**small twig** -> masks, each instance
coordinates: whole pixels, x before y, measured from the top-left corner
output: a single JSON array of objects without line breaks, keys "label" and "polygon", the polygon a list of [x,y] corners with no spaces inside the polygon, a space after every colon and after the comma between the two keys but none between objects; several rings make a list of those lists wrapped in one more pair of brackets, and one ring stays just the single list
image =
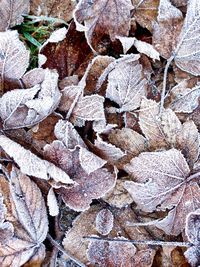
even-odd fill
[{"label": "small twig", "polygon": [[167,80],[168,70],[170,65],[174,58],[174,55],[172,55],[167,61],[164,71],[163,84],[162,92],[161,94],[160,109],[159,118],[161,115],[163,110],[165,97],[166,90]]},{"label": "small twig", "polygon": [[77,264],[81,267],[86,267],[86,265],[82,263],[68,252],[61,247],[58,243],[58,242],[53,239],[50,234],[47,234],[47,237],[50,242],[60,251],[66,256],[68,257]]},{"label": "small twig", "polygon": [[190,247],[191,245],[191,243],[187,242],[168,242],[162,241],[148,240],[150,241],[142,240],[134,240],[116,239],[108,238],[96,237],[90,236],[86,236],[82,238],[84,238],[88,240],[94,240],[105,241],[114,242],[131,243],[137,245],[151,245],[168,246],[172,246],[177,247],[175,246],[184,247]]}]

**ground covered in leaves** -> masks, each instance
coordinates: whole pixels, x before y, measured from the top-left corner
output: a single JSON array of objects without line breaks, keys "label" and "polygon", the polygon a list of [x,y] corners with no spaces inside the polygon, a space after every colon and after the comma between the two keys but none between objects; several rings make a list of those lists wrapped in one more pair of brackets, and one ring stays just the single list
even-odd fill
[{"label": "ground covered in leaves", "polygon": [[0,0],[0,263],[1,267],[39,266],[142,267],[161,266],[165,267],[200,266],[200,157],[199,153],[200,107],[200,2],[195,0],[48,0]]}]

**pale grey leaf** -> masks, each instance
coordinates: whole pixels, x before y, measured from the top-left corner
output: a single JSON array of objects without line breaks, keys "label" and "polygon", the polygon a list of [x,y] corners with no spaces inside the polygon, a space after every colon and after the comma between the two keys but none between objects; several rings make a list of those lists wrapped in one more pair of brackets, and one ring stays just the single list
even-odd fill
[{"label": "pale grey leaf", "polygon": [[96,217],[96,228],[99,234],[100,233],[102,235],[108,235],[112,229],[113,227],[114,217],[112,213],[109,209],[101,209],[103,210],[99,211]]},{"label": "pale grey leaf", "polygon": [[52,216],[57,216],[59,213],[59,208],[57,200],[54,192],[52,186],[48,192],[47,199],[47,203],[49,210],[49,214]]}]

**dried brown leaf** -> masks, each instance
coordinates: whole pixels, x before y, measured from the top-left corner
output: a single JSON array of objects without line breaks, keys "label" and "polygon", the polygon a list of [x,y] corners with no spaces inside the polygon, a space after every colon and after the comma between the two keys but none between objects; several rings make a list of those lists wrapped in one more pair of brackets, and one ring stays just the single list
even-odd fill
[{"label": "dried brown leaf", "polygon": [[96,228],[98,233],[102,235],[108,235],[112,229],[113,227],[113,223],[114,219],[113,215],[111,211],[107,209],[103,209],[97,214],[96,219]]},{"label": "dried brown leaf", "polygon": [[0,30],[1,32],[5,31],[9,28],[14,27],[14,26],[22,23],[23,21],[23,16],[21,15],[25,15],[29,13],[30,5],[29,0],[21,0],[17,1],[13,0],[1,0],[0,3]]},{"label": "dried brown leaf", "polygon": [[0,116],[3,122],[4,129],[11,129],[24,127],[31,126],[38,123],[49,115],[55,110],[59,103],[61,95],[57,86],[58,75],[55,71],[45,70],[45,77],[43,82],[29,89],[16,89],[8,92],[3,95],[0,99],[0,106],[1,104],[0,112]]},{"label": "dried brown leaf", "polygon": [[[54,141],[51,145],[48,145],[44,148],[46,157],[52,161],[69,174],[77,184],[75,187],[69,188],[61,188],[57,191],[62,197],[67,206],[77,211],[82,211],[88,209],[93,199],[97,199],[103,196],[110,190],[114,187],[115,183],[115,175],[111,173],[105,168],[100,168],[102,165],[102,160],[90,152],[88,151],[87,155],[93,155],[89,159],[89,167],[88,164],[88,157],[84,158],[80,162],[80,151],[86,148],[81,148],[77,147],[73,150],[67,149],[62,142],[58,141]],[[100,164],[96,164],[100,162]]]},{"label": "dried brown leaf", "polygon": [[53,164],[45,160],[43,160],[38,157],[31,152],[32,151],[27,150],[21,146],[5,136],[1,135],[0,136],[0,145],[5,152],[11,157],[13,158],[20,168],[22,172],[22,173],[33,176],[43,179],[48,180],[51,178],[55,180],[56,182],[60,182],[66,184],[74,184],[74,181],[71,180],[67,173],[66,173],[57,167]]},{"label": "dried brown leaf", "polygon": [[74,15],[75,20],[77,29],[83,29],[83,22],[84,26],[85,33],[87,40],[90,45],[94,50],[98,50],[98,45],[104,36],[109,35],[113,42],[117,36],[127,36],[130,28],[130,21],[131,17],[130,12],[133,8],[131,0],[119,0],[115,1],[111,0],[96,0],[92,2],[88,2],[87,0],[81,0],[78,4],[75,10]]},{"label": "dried brown leaf", "polygon": [[164,219],[156,223],[156,226],[164,230],[168,234],[177,235],[184,229],[186,216],[192,210],[199,208],[200,202],[200,193],[199,186],[194,181],[190,183],[190,170],[188,165],[182,154],[177,149],[171,149],[171,150],[159,152],[148,152],[140,154],[139,157],[133,158],[130,163],[125,168],[128,173],[133,176],[135,181],[126,181],[125,186],[126,190],[130,193],[133,199],[141,209],[147,212],[151,212],[155,210],[161,210],[170,209],[170,211]]},{"label": "dried brown leaf", "polygon": [[[28,177],[15,168],[14,167],[11,173],[11,178],[9,186],[12,205],[12,212],[15,219],[13,223],[14,229],[14,236],[4,245],[0,245],[0,263],[2,267],[12,266],[11,267],[21,266],[34,256],[38,261],[42,262],[45,254],[45,248],[42,243],[46,237],[48,230],[48,222],[45,204],[40,191],[36,184],[31,181]],[[38,249],[40,251],[39,255],[35,255],[38,253]],[[9,217],[5,218],[9,221]],[[1,192],[2,188],[0,184]]]}]

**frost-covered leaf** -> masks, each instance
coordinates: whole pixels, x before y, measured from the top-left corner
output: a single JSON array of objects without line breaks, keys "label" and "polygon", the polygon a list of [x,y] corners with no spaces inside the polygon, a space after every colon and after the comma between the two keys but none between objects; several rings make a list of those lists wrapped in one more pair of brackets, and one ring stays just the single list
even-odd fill
[{"label": "frost-covered leaf", "polygon": [[144,77],[142,69],[142,65],[139,64],[138,60],[139,58],[137,54],[130,61],[128,57],[126,62],[126,60],[120,61],[115,67],[108,75],[108,86],[106,92],[106,97],[115,102],[121,107],[117,110],[118,112],[131,111],[138,108],[140,104],[142,97],[146,95],[147,85],[147,81]]},{"label": "frost-covered leaf", "polygon": [[0,116],[3,122],[4,129],[10,129],[31,126],[39,122],[51,114],[58,105],[60,100],[61,95],[57,86],[58,79],[58,75],[55,71],[46,70],[44,79],[42,83],[35,86],[29,89],[16,89],[8,92],[3,95],[0,99]]},{"label": "frost-covered leaf", "polygon": [[133,130],[129,128],[124,128],[120,129],[112,130],[108,137],[108,138],[110,142],[133,156],[136,156],[142,152],[146,150],[147,146],[147,140],[140,134]]},{"label": "frost-covered leaf", "polygon": [[113,223],[114,219],[113,215],[111,211],[107,209],[103,209],[97,214],[96,219],[96,228],[99,234],[104,235],[108,235],[112,229],[113,227]]},{"label": "frost-covered leaf", "polygon": [[130,164],[127,164],[125,168],[128,173],[134,177],[134,181],[126,181],[125,186],[126,190],[130,193],[133,199],[141,209],[147,212],[151,212],[155,210],[163,210],[170,209],[170,211],[164,219],[156,223],[156,226],[164,230],[167,234],[178,235],[184,228],[186,216],[192,209],[192,211],[200,207],[200,190],[198,185],[194,181],[190,182],[190,170],[188,165],[181,152],[175,149],[171,149],[171,150],[159,152],[150,152],[142,153],[137,157],[131,160]]},{"label": "frost-covered leaf", "polygon": [[74,181],[71,180],[67,173],[66,173],[59,168],[57,167],[53,164],[45,160],[43,160],[38,157],[30,151],[25,149],[20,145],[5,136],[1,135],[0,136],[0,145],[3,150],[11,157],[13,158],[20,168],[22,173],[33,176],[43,179],[48,180],[51,178],[55,180],[56,182],[60,182],[66,184],[74,184]]},{"label": "frost-covered leaf", "polygon": [[189,0],[188,3],[187,7],[187,11],[183,27],[179,37],[179,41],[175,50],[175,62],[178,67],[184,71],[188,72],[196,76],[200,75],[200,63],[199,59],[200,51],[200,45],[198,41],[198,40],[200,36],[200,2],[197,0]]},{"label": "frost-covered leaf", "polygon": [[[48,222],[46,208],[44,200],[40,191],[36,184],[30,180],[27,176],[23,174],[17,169],[13,167],[11,174],[10,182],[8,186],[10,193],[10,200],[12,204],[12,215],[14,219],[12,220],[14,228],[14,235],[6,244],[0,245],[0,263],[2,267],[12,266],[11,267],[21,266],[33,257],[37,258],[38,263],[43,261],[45,253],[45,246],[41,243],[45,240],[48,230]],[[5,193],[1,184],[0,185],[1,193]],[[10,217],[8,216],[5,218],[9,221]],[[10,209],[9,205],[7,209]],[[43,253],[40,253],[42,249]],[[40,252],[38,256],[38,251]]]},{"label": "frost-covered leaf", "polygon": [[199,249],[200,241],[200,235],[199,237],[200,229],[200,209],[196,209],[198,210],[189,213],[186,220],[186,225],[185,232],[186,230],[186,235],[188,239],[192,244],[193,245],[189,248],[187,250],[184,254],[192,267],[195,267],[200,265],[200,247]]},{"label": "frost-covered leaf", "polygon": [[[31,13],[32,13],[36,16],[40,16],[42,15],[55,18],[62,19],[67,22],[72,19],[72,14],[73,10],[75,7],[76,1],[72,0],[61,0],[63,1],[57,0],[30,0],[31,8]],[[59,22],[59,20],[56,21]]]},{"label": "frost-covered leaf", "polygon": [[6,222],[5,219],[7,210],[5,204],[3,203],[4,199],[2,195],[0,193],[0,246],[6,244],[7,241],[12,238],[13,234],[13,226],[10,222]]},{"label": "frost-covered leaf", "polygon": [[134,37],[118,37],[118,38],[122,44],[124,53],[125,55],[129,49],[134,45],[139,52],[144,54],[153,59],[154,60],[160,60],[159,56],[159,52],[155,50],[151,44],[138,40]]},{"label": "frost-covered leaf", "polygon": [[[135,246],[129,243],[114,242],[98,241],[100,240],[96,241],[91,241],[88,248],[87,254],[88,258],[92,265],[96,266],[108,267],[106,266],[114,267],[128,266],[126,267],[139,266],[135,264],[134,263],[136,250]],[[125,237],[124,240],[126,240]]]},{"label": "frost-covered leaf", "polygon": [[8,79],[20,79],[25,72],[29,64],[29,52],[26,48],[24,44],[19,40],[19,37],[17,31],[8,31],[4,32],[0,32],[0,70],[1,80],[0,78],[1,85],[0,90],[2,95],[5,80]]},{"label": "frost-covered leaf", "polygon": [[183,23],[183,16],[180,10],[174,6],[172,5],[171,1],[167,0],[160,0],[159,8],[158,11],[157,22],[154,22],[153,27],[153,44],[157,51],[159,51],[160,55],[165,58],[169,58],[170,57],[172,52],[176,46],[178,41],[178,37],[180,33]]},{"label": "frost-covered leaf", "polygon": [[57,200],[55,194],[52,187],[51,189],[50,187],[50,189],[47,196],[47,204],[49,208],[49,214],[52,216],[57,216],[59,213],[59,208]]},{"label": "frost-covered leaf", "polygon": [[76,148],[74,147],[78,145],[81,147],[85,147],[86,149],[86,146],[84,142],[74,127],[69,121],[59,120],[55,126],[54,133],[55,131],[55,136],[56,136],[58,140],[62,141],[65,146],[70,149]]},{"label": "frost-covered leaf", "polygon": [[117,1],[109,0],[94,0],[93,2],[89,2],[86,0],[81,0],[78,4],[75,10],[74,15],[75,20],[77,29],[83,29],[84,27],[86,37],[89,44],[96,50],[98,45],[104,35],[108,34],[113,42],[117,36],[127,36],[130,28],[130,24],[131,16],[130,12],[133,8],[131,0],[115,0]]},{"label": "frost-covered leaf", "polygon": [[134,8],[134,17],[139,24],[144,28],[146,28],[151,32],[152,32],[152,28],[157,16],[159,3],[159,0],[132,0],[132,1]]},{"label": "frost-covered leaf", "polygon": [[28,14],[30,6],[29,0],[16,0],[18,1],[12,0],[1,0],[0,3],[0,31],[2,32],[8,29],[9,28],[13,27],[18,24],[21,24],[23,21],[23,16],[21,15],[25,15]]},{"label": "frost-covered leaf", "polygon": [[200,89],[200,85],[196,85],[196,86],[190,89],[191,88],[186,88],[184,87],[185,83],[184,80],[183,82],[174,87],[171,91],[171,96],[172,94],[173,100],[171,104],[170,103],[170,108],[174,110],[175,112],[180,113],[190,113],[194,111],[198,106],[199,105]]},{"label": "frost-covered leaf", "polygon": [[[99,158],[96,159],[94,153],[92,158],[90,158],[90,166],[88,166],[87,158],[82,158],[82,162],[80,162],[80,154],[81,148],[77,147],[73,150],[67,149],[61,141],[55,141],[51,144],[45,146],[45,153],[46,157],[57,164],[58,166],[69,174],[77,184],[74,188],[61,188],[57,191],[62,197],[67,206],[77,211],[82,211],[88,209],[93,199],[97,199],[103,196],[110,190],[114,187],[115,183],[115,175],[110,172],[105,168],[100,168],[101,164],[99,166],[95,165],[99,160]],[[89,175],[85,170],[90,170],[91,173]],[[94,165],[96,170],[92,171]]]}]

